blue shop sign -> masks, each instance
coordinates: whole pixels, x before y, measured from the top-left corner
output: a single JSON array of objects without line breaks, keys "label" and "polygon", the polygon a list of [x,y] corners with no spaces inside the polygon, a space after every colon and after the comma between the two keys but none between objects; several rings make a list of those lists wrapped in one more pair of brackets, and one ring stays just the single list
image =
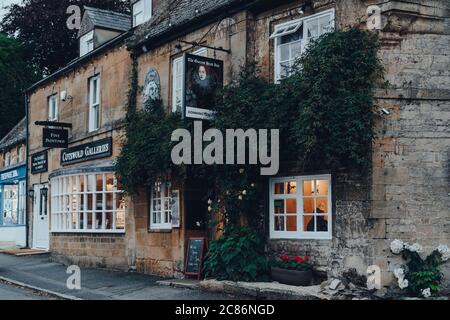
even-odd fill
[{"label": "blue shop sign", "polygon": [[11,182],[16,180],[20,180],[25,179],[26,175],[26,166],[21,166],[8,171],[0,172],[0,184]]}]

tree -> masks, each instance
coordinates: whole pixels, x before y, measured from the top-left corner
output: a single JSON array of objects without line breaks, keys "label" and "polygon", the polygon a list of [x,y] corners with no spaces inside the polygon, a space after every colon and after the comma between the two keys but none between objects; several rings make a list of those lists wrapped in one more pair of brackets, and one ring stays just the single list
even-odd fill
[{"label": "tree", "polygon": [[31,61],[43,75],[49,74],[54,72],[75,58],[78,52],[77,30],[69,30],[66,24],[67,20],[70,16],[67,12],[67,8],[71,5],[76,5],[82,8],[86,5],[102,9],[106,9],[121,12],[129,12],[129,1],[125,0],[23,0],[21,4],[12,5],[0,24],[0,31],[15,37],[23,44],[33,52]]},{"label": "tree", "polygon": [[24,99],[23,91],[37,79],[36,73],[31,66],[27,63],[29,56],[28,50],[16,40],[1,33],[0,34],[0,124],[0,139],[20,121],[25,116]]}]

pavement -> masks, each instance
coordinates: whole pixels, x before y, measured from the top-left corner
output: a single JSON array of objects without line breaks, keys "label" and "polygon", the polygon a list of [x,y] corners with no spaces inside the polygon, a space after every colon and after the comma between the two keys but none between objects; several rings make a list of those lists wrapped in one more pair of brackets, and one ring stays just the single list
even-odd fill
[{"label": "pavement", "polygon": [[14,256],[15,255],[0,254],[0,300],[7,299],[11,297],[22,298],[38,298],[30,292],[18,292],[16,287],[2,285],[5,281],[15,283],[18,288],[26,286],[35,292],[39,292],[64,299],[103,300],[220,300],[243,299],[234,295],[222,293],[212,293],[178,287],[162,286],[158,284],[163,278],[135,273],[121,272],[100,269],[86,268],[81,268],[81,290],[71,290],[67,288],[66,281],[70,275],[66,273],[67,267],[49,260],[50,255]]},{"label": "pavement", "polygon": [[7,283],[0,282],[0,299],[3,300],[49,300],[52,298],[47,295],[20,287],[15,286]]}]

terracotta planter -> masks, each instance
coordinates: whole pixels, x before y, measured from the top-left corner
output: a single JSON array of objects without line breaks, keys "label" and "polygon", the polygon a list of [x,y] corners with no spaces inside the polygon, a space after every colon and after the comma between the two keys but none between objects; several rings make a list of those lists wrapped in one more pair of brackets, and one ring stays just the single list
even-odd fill
[{"label": "terracotta planter", "polygon": [[276,281],[283,284],[293,285],[300,286],[306,286],[310,285],[312,278],[312,274],[313,276],[312,270],[303,271],[293,270],[289,270],[276,267],[271,267],[271,274],[272,280]]}]

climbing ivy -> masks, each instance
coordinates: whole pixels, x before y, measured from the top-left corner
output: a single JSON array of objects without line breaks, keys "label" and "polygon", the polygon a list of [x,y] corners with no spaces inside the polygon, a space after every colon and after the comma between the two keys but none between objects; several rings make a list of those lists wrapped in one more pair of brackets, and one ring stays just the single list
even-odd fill
[{"label": "climbing ivy", "polygon": [[[373,118],[373,88],[382,75],[382,69],[377,54],[378,43],[376,35],[355,29],[338,31],[324,35],[309,45],[307,50],[292,69],[292,76],[276,84],[267,81],[254,66],[247,66],[233,82],[225,87],[214,103],[215,118],[210,124],[204,123],[204,131],[208,125],[223,130],[231,128],[254,129],[264,128],[280,130],[280,160],[303,170],[345,170],[367,173],[371,165],[371,154]],[[132,77],[125,140],[122,152],[117,161],[116,171],[123,183],[125,190],[135,192],[141,187],[149,187],[157,179],[168,174],[185,177],[191,175],[203,177],[206,186],[211,185],[210,212],[220,211],[227,222],[235,225],[242,222],[242,215],[247,216],[244,220],[261,218],[265,177],[259,176],[259,166],[204,166],[196,165],[179,167],[172,164],[170,156],[173,144],[170,140],[171,132],[177,128],[185,128],[192,131],[192,121],[180,120],[180,115],[166,114],[160,101],[152,101],[149,112],[135,110],[137,79]]]}]

